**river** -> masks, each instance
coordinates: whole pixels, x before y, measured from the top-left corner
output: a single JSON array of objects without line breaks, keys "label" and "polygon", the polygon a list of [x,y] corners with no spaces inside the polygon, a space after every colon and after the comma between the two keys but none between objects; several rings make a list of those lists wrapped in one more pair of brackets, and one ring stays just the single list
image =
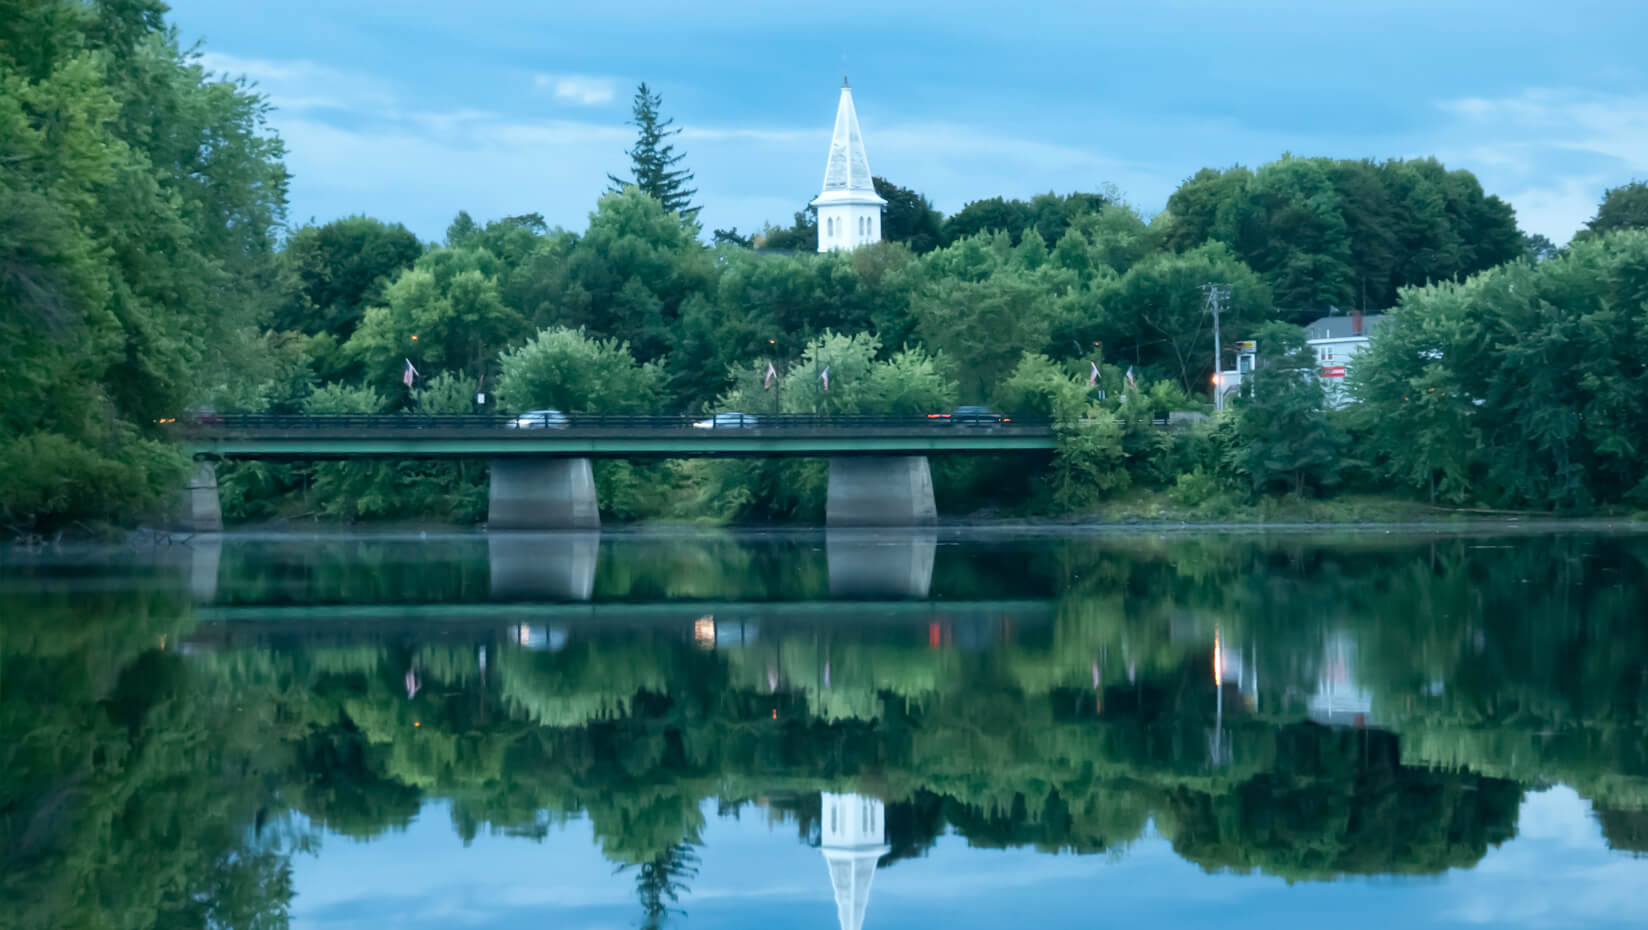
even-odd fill
[{"label": "river", "polygon": [[1282,534],[944,530],[934,533],[718,533],[269,535],[3,552],[0,572],[0,928],[734,927],[865,928],[1168,926],[1377,928],[1643,926],[1648,910],[1648,537],[1625,535]]}]

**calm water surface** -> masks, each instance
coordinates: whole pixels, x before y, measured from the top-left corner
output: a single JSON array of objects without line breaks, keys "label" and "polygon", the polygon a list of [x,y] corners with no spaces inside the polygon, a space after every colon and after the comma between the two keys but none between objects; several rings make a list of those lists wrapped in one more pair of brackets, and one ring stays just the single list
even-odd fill
[{"label": "calm water surface", "polygon": [[260,537],[162,547],[0,554],[0,928],[654,927],[947,928],[1146,926],[1293,927],[1642,927],[1648,913],[1648,538],[1154,535],[608,535]]}]

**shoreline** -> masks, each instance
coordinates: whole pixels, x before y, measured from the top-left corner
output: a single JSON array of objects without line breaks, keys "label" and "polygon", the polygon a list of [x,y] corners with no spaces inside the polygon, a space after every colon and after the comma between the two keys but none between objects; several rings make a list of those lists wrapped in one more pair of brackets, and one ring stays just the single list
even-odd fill
[{"label": "shoreline", "polygon": [[1310,536],[1405,537],[1530,536],[1572,533],[1608,535],[1648,534],[1648,520],[1620,517],[1522,517],[1504,516],[1421,520],[1274,521],[1232,520],[1097,520],[1043,518],[953,519],[925,527],[860,527],[832,529],[818,525],[772,524],[712,524],[667,521],[614,524],[595,530],[555,531],[488,530],[484,523],[471,525],[402,522],[362,523],[257,524],[234,527],[215,533],[191,533],[144,527],[103,537],[85,533],[29,544],[10,539],[0,544],[0,559],[31,556],[68,549],[83,550],[188,548],[195,543],[234,541],[332,541],[358,539],[413,542],[485,538],[490,535],[526,536],[588,533],[619,538],[721,536],[733,537],[788,536],[885,536],[932,535],[956,543],[978,538],[1112,537],[1116,538],[1181,537],[1192,534],[1221,536]]}]

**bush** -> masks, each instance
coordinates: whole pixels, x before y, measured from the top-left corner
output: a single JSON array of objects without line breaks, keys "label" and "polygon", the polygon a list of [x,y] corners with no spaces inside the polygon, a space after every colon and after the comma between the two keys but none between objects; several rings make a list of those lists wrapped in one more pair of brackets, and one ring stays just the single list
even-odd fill
[{"label": "bush", "polygon": [[59,434],[37,433],[10,439],[0,446],[0,473],[6,476],[0,484],[0,520],[17,530],[51,530],[76,521],[116,521],[131,514],[154,513],[168,507],[183,485],[189,467],[186,457],[172,445],[124,434],[109,452]]}]

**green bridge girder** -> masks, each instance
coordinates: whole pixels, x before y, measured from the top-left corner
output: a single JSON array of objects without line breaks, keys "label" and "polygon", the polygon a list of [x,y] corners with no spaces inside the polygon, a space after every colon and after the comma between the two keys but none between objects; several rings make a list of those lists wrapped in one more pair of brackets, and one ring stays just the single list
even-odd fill
[{"label": "green bridge girder", "polygon": [[1010,452],[1050,452],[1056,447],[1053,431],[1049,426],[984,430],[929,430],[888,435],[859,433],[798,435],[779,433],[761,436],[759,431],[663,431],[650,435],[634,433],[595,435],[563,430],[442,437],[436,430],[426,434],[355,435],[255,434],[193,436],[184,445],[193,456],[232,459],[304,460],[369,458],[434,459],[521,457],[612,458],[822,457],[852,455],[923,455]]}]

